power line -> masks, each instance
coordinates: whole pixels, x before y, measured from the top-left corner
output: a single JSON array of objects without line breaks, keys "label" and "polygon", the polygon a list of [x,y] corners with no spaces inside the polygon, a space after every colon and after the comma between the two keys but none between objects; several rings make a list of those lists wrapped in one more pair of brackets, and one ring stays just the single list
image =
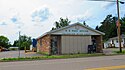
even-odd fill
[{"label": "power line", "polygon": [[[117,1],[109,0],[85,0],[88,1],[99,1],[110,2],[115,2]],[[121,1],[119,1],[119,3],[124,4],[125,4],[125,2]]]}]

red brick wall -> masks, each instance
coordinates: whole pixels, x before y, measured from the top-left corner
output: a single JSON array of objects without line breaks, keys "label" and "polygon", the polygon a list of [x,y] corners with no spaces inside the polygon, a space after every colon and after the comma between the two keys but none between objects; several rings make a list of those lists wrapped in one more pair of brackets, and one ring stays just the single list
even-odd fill
[{"label": "red brick wall", "polygon": [[[49,55],[50,51],[50,45],[51,45],[50,41],[50,37],[51,36],[47,35],[39,39],[38,40],[37,48],[38,46],[37,50],[40,50],[38,52],[48,53]],[[42,42],[42,43],[41,44],[41,42]]]},{"label": "red brick wall", "polygon": [[96,37],[97,43],[97,52],[102,52],[103,47],[102,42],[102,36],[98,36]]}]

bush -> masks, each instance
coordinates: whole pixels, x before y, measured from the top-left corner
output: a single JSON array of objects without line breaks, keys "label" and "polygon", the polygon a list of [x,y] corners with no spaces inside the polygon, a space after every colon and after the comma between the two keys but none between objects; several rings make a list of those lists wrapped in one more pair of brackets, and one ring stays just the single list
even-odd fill
[{"label": "bush", "polygon": [[38,52],[38,54],[47,55],[51,55],[47,52]]},{"label": "bush", "polygon": [[121,51],[123,52],[117,51],[116,52],[116,53],[120,53],[125,54],[125,50]]}]

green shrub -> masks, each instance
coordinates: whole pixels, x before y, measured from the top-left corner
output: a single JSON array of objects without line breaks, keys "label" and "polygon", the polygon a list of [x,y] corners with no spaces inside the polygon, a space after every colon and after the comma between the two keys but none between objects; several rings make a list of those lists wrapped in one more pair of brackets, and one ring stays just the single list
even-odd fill
[{"label": "green shrub", "polygon": [[49,54],[48,52],[38,52],[38,54],[46,55],[50,55]]},{"label": "green shrub", "polygon": [[125,54],[125,50],[122,50],[122,52],[118,51],[114,51],[117,53],[120,53]]}]

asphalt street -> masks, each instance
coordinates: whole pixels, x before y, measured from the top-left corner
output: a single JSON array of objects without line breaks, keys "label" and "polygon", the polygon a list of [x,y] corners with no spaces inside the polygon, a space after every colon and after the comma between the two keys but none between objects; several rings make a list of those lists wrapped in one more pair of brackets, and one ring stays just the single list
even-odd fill
[{"label": "asphalt street", "polygon": [[[9,62],[1,62],[0,65],[0,70],[88,70],[86,69],[91,70],[125,70],[125,55],[119,55],[115,56],[106,56],[92,57],[80,58],[64,59],[60,59],[44,60],[29,61],[25,61]],[[108,69],[104,69],[104,67],[108,67]],[[101,68],[99,69],[94,69],[96,68]]]}]

